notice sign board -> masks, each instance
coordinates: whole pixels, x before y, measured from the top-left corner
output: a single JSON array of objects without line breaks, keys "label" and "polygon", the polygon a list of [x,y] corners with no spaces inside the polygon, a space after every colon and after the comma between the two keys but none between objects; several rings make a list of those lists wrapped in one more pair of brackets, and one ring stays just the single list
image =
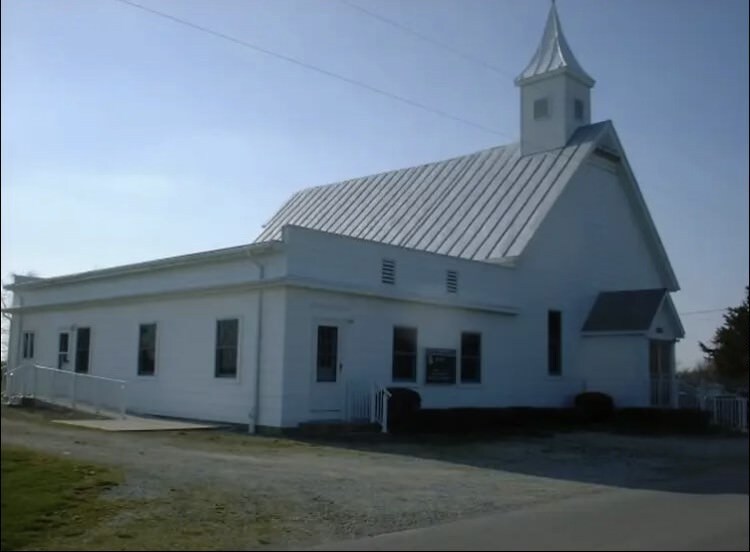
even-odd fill
[{"label": "notice sign board", "polygon": [[426,383],[449,384],[456,384],[456,351],[453,349],[426,349]]}]

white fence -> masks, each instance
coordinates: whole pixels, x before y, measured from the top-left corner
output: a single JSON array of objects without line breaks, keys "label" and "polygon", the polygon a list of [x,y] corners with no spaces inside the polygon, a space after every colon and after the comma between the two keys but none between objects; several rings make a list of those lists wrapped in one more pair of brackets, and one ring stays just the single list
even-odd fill
[{"label": "white fence", "polygon": [[4,400],[10,403],[25,398],[32,398],[76,409],[92,410],[97,413],[117,414],[124,418],[126,407],[126,381],[90,375],[38,365],[26,364],[4,373]]},{"label": "white fence", "polygon": [[382,432],[386,433],[388,426],[388,401],[391,395],[385,388],[375,384],[367,385],[359,383],[348,382],[346,386],[346,417],[347,421],[358,422],[368,422],[380,425]]},{"label": "white fence", "polygon": [[711,412],[712,423],[744,432],[748,432],[748,400],[742,397],[730,396],[717,396],[704,399],[702,408]]},{"label": "white fence", "polygon": [[346,421],[357,422],[370,421],[371,417],[371,406],[372,408],[370,388],[367,385],[347,382],[346,387]]}]

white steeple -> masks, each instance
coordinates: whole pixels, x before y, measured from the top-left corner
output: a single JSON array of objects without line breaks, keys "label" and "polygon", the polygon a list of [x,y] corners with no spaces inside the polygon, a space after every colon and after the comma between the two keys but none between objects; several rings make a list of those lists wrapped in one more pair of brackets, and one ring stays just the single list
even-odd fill
[{"label": "white steeple", "polygon": [[552,1],[542,39],[532,59],[522,73],[515,80],[515,84],[521,88],[521,153],[525,155],[565,146],[569,138],[578,127],[589,124],[591,120],[590,91],[595,82],[580,65],[573,54],[563,33],[554,0]]}]

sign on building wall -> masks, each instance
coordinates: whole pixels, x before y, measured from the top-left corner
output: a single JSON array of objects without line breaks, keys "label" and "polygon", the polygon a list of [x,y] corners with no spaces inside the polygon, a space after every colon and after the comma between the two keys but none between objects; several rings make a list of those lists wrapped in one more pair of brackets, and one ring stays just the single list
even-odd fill
[{"label": "sign on building wall", "polygon": [[453,349],[426,349],[426,383],[451,384],[455,384],[456,380],[456,351]]}]

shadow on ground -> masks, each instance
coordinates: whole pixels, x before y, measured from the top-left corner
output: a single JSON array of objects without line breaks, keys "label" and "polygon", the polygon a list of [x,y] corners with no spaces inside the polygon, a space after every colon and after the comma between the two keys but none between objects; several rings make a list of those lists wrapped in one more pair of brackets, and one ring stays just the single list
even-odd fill
[{"label": "shadow on ground", "polygon": [[650,437],[623,435],[606,432],[584,432],[540,433],[532,435],[499,436],[495,435],[460,436],[432,435],[388,435],[368,433],[327,436],[294,436],[295,440],[313,444],[366,452],[399,455],[546,478],[626,488],[701,494],[749,494],[748,461],[748,436],[718,436],[704,437],[658,436]]}]

